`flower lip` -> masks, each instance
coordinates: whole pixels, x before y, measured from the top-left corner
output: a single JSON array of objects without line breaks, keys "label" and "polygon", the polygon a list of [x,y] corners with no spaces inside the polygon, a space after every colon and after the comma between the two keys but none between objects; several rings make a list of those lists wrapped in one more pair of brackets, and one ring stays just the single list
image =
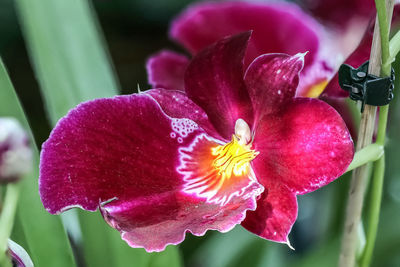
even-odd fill
[{"label": "flower lip", "polygon": [[215,203],[224,206],[231,200],[233,196],[240,196],[245,188],[249,186],[253,182],[258,182],[253,171],[252,171],[250,162],[260,153],[251,149],[252,143],[251,131],[247,123],[242,119],[238,119],[235,124],[235,134],[232,135],[231,141],[225,143],[205,137],[196,139],[189,147],[180,149],[181,157],[181,164],[177,171],[182,173],[186,182],[182,191],[188,194],[193,194],[201,198],[206,198],[208,202]]},{"label": "flower lip", "polygon": [[188,147],[184,147],[180,149],[180,165],[177,170],[183,175],[185,183],[183,186],[183,192],[201,198],[205,198],[207,203],[214,203],[224,207],[230,202],[234,196],[242,196],[244,193],[252,184],[257,182],[255,175],[251,168],[250,162],[260,153],[251,149],[251,144],[242,144],[236,135],[232,135],[232,140],[226,143],[222,143],[206,136],[200,136]]}]

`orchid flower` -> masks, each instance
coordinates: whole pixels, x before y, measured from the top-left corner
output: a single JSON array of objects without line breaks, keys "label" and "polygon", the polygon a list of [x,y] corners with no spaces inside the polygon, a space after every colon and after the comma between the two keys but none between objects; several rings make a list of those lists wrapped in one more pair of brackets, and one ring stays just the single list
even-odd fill
[{"label": "orchid flower", "polygon": [[75,206],[92,212],[99,209],[107,223],[121,233],[123,239],[132,247],[142,247],[149,251],[161,251],[169,244],[177,244],[183,241],[186,232],[201,236],[208,230],[228,231],[238,224],[262,238],[289,244],[288,235],[297,217],[297,195],[313,191],[333,181],[343,173],[351,162],[354,152],[353,143],[345,124],[337,112],[326,103],[317,99],[295,97],[300,72],[304,65],[304,54],[267,54],[257,57],[242,74],[246,50],[251,33],[247,32],[222,39],[198,53],[189,64],[185,73],[185,92],[177,90],[153,89],[142,93],[95,100],[80,104],[59,121],[42,148],[39,185],[41,199],[47,211],[56,215]]},{"label": "orchid flower", "polygon": [[[297,96],[318,97],[334,73],[337,66],[336,58],[332,56],[334,48],[327,39],[323,27],[300,9],[297,5],[288,3],[253,3],[233,1],[234,2],[209,2],[192,5],[175,18],[171,25],[170,32],[170,37],[194,55],[209,45],[226,36],[252,30],[253,34],[245,57],[245,68],[257,57],[266,53],[278,53],[295,54],[301,51],[308,51],[303,71],[300,75],[300,82]],[[155,88],[160,87],[168,89],[177,89],[184,90],[183,76],[189,60],[186,56],[169,50],[164,50],[150,57],[147,63],[148,81]]]}]

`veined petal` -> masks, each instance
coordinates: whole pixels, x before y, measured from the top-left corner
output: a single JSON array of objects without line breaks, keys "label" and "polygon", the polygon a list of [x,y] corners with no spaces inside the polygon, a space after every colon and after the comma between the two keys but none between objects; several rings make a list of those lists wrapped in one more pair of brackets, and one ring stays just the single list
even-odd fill
[{"label": "veined petal", "polygon": [[[108,223],[113,227],[120,230],[123,238],[133,247],[143,247],[149,251],[159,251],[164,249],[167,244],[178,244],[184,239],[184,233],[188,231],[195,235],[203,235],[205,231],[211,229],[226,232],[245,219],[245,211],[256,209],[256,197],[261,194],[264,188],[251,176],[232,176],[230,180],[226,180],[217,173],[212,164],[214,158],[210,153],[212,149],[217,146],[219,141],[202,134],[197,136],[189,146],[179,148],[180,164],[176,171],[183,176],[182,190],[175,194],[161,194],[157,196],[145,196],[122,202],[118,200],[109,203],[101,207],[102,214]],[[169,202],[176,205],[169,206]],[[164,211],[161,215],[159,209]]]},{"label": "veined petal", "polygon": [[[132,247],[144,247],[148,252],[157,251],[162,251],[169,244],[178,244],[184,240],[186,231],[201,237],[208,230],[217,230],[221,232],[228,232],[237,224],[243,221],[247,210],[255,210],[256,206],[255,196],[261,193],[264,188],[257,183],[253,183],[242,195],[249,198],[239,197],[232,198],[230,202],[223,206],[211,203],[206,203],[198,198],[185,194],[177,194],[174,196],[160,196],[160,198],[147,198],[137,199],[120,203],[118,200],[101,207],[101,211],[106,221],[113,227],[120,231],[123,239]],[[171,206],[163,204],[172,200],[176,203],[185,203],[183,206]],[[152,221],[146,224],[136,224],[143,219]],[[160,210],[164,210],[163,217],[159,217]]]},{"label": "veined petal", "polygon": [[344,122],[338,113],[331,107],[321,100],[306,98],[295,98],[291,103],[287,102],[285,108],[278,113],[264,116],[255,130],[254,148],[261,154],[251,162],[257,177],[262,184],[281,183],[285,185],[296,194],[304,194],[317,189],[331,182],[345,172],[353,157],[354,153],[353,142]]},{"label": "veined petal", "polygon": [[[312,63],[319,48],[318,32],[319,28],[316,22],[309,16],[303,12],[295,5],[286,3],[272,4],[262,4],[239,2],[230,2],[216,3],[210,2],[194,5],[187,9],[173,21],[170,32],[171,37],[180,43],[193,54],[196,53],[220,39],[226,36],[236,34],[245,31],[253,30],[253,34],[248,49],[245,62],[246,66],[252,62],[257,56],[267,53],[280,53],[295,54],[301,51],[310,51],[310,55],[307,59],[306,66]],[[275,26],[279,24],[279,29]]]},{"label": "veined petal", "polygon": [[233,197],[242,197],[246,192],[248,188],[253,188],[254,184],[258,184],[250,165],[250,161],[255,158],[258,153],[244,147],[238,143],[234,136],[232,141],[227,144],[220,143],[219,141],[203,135],[198,137],[189,147],[180,149],[181,156],[178,171],[183,175],[184,179],[183,192],[200,197],[206,198],[208,202],[218,204],[223,206],[230,202]]},{"label": "veined petal", "polygon": [[284,185],[276,183],[277,184],[266,185],[265,191],[257,201],[257,209],[254,211],[248,211],[246,215],[246,219],[242,222],[242,226],[251,232],[266,239],[290,245],[288,238],[288,235],[297,217],[297,200],[295,194]]},{"label": "veined petal", "polygon": [[284,54],[268,54],[257,57],[251,64],[247,70],[244,79],[252,104],[255,116],[255,122],[265,114],[268,114],[282,107],[285,101],[290,101],[295,95],[299,80],[299,74],[304,65],[304,54],[296,54],[295,56],[291,56]]},{"label": "veined petal", "polygon": [[185,89],[188,96],[191,99],[205,111],[215,128],[223,138],[229,139],[234,130],[234,126],[237,119],[241,118],[247,122],[252,122],[252,111],[249,97],[243,81],[243,58],[251,32],[246,32],[234,36],[225,38],[219,41],[203,50],[195,56],[189,65],[185,73]]},{"label": "veined petal", "polygon": [[164,50],[152,56],[146,61],[146,67],[148,75],[149,84],[154,88],[161,88],[177,90],[184,90],[184,73],[189,63],[189,59],[184,55],[168,50]]},{"label": "veined petal", "polygon": [[175,118],[186,118],[194,121],[204,130],[210,135],[216,138],[221,139],[221,138],[214,128],[210,122],[206,113],[197,105],[191,100],[187,96],[184,92],[173,90],[154,89],[144,92],[148,95],[155,99],[161,107],[162,110],[169,116]]},{"label": "veined petal", "polygon": [[[222,206],[208,202],[206,197],[186,193],[183,189],[185,184],[184,175],[179,170],[183,149],[192,147],[198,138],[205,136],[213,141],[196,122],[186,118],[173,118],[167,115],[162,108],[149,94],[138,94],[91,101],[82,104],[70,111],[68,115],[59,121],[48,140],[44,143],[41,155],[39,190],[44,207],[51,213],[58,213],[73,207],[80,207],[87,210],[93,211],[100,207],[104,217],[109,224],[120,231],[124,240],[134,247],[143,247],[149,251],[161,251],[169,244],[176,244],[182,241],[186,231],[199,235],[210,229],[227,231],[243,220],[247,209],[255,209],[257,196],[263,189],[259,183],[252,183],[240,197],[232,197],[229,202]],[[214,142],[214,146],[220,145]]]}]

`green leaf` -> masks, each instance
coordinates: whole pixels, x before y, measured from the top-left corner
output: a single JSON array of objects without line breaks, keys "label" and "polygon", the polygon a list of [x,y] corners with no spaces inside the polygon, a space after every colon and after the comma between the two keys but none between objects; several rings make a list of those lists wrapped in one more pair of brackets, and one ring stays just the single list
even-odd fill
[{"label": "green leaf", "polygon": [[91,9],[87,1],[81,0],[43,0],[39,1],[23,0],[16,0],[17,8],[30,54],[41,88],[49,116],[53,125],[73,107],[84,101],[96,98],[113,96],[117,93],[118,89],[108,57],[103,48],[102,40],[96,28],[97,26]]},{"label": "green leaf", "polygon": [[[113,266],[117,267],[130,266],[146,267],[181,266],[181,260],[178,249],[173,246],[168,246],[165,251],[158,253],[147,253],[144,249],[138,248],[132,248],[128,246],[126,242],[121,239],[119,232],[107,225],[98,212],[94,213],[79,210],[78,212],[80,220],[86,222],[82,224],[82,230],[84,246],[84,254],[88,267],[103,267]],[[105,254],[99,254],[99,250],[104,250]],[[90,243],[95,241],[97,244],[101,244],[102,247],[92,243]]]},{"label": "green leaf", "polygon": [[146,266],[151,267],[160,267],[169,266],[174,267],[181,266],[182,264],[180,256],[179,251],[176,246],[168,246],[163,252],[150,254],[151,256],[149,264]]},{"label": "green leaf", "polygon": [[[35,145],[33,145],[34,153],[34,167],[32,172],[24,177],[19,201],[18,218],[23,230],[29,249],[30,255],[36,266],[51,267],[57,266],[60,267],[66,267],[75,266],[73,255],[68,239],[59,217],[51,215],[45,211],[39,198],[37,181],[38,177],[38,173],[39,155]],[[1,116],[10,116],[18,118],[23,125],[27,126],[28,124],[5,68],[0,58],[0,115]],[[31,138],[32,143],[35,141]]]},{"label": "green leaf", "polygon": [[15,93],[14,88],[12,84],[6,69],[0,57],[0,116],[5,117],[13,117],[17,119],[26,129],[29,128],[28,122],[25,117],[25,115],[21,106],[18,98]]},{"label": "green leaf", "polygon": [[275,259],[273,255],[281,255],[277,250],[281,249],[286,252],[290,249],[286,246],[281,244],[275,244],[269,241],[262,239],[257,236],[252,234],[240,226],[236,226],[234,229],[227,233],[222,234],[216,231],[214,235],[208,237],[202,245],[191,258],[189,263],[194,266],[201,265],[213,267],[221,267],[258,266],[285,266],[280,264],[280,259]]},{"label": "green leaf", "polygon": [[[88,2],[81,0],[44,0],[40,1],[18,0],[17,5],[29,50],[40,84],[49,117],[53,125],[73,107],[83,101],[103,97],[109,97],[118,93],[118,87],[99,33],[96,28],[96,20]],[[165,252],[149,254],[142,249],[132,249],[121,239],[119,234],[116,230],[109,227],[98,214],[79,212],[79,218],[83,239],[85,260],[88,266],[158,266],[157,262],[171,262],[170,266],[180,266],[180,257],[176,247],[168,248]]]}]

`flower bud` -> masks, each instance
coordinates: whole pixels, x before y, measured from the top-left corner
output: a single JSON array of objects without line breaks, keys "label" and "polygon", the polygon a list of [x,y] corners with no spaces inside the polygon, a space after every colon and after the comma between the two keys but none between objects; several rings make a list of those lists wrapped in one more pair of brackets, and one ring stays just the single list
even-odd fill
[{"label": "flower bud", "polygon": [[32,267],[34,266],[32,261],[30,257],[23,247],[22,247],[13,241],[9,239],[8,241],[8,245],[9,251],[11,258],[12,258],[13,266],[20,267]]},{"label": "flower bud", "polygon": [[32,152],[29,143],[28,136],[19,123],[14,118],[0,118],[0,183],[5,183],[18,180],[21,176],[30,171],[32,163]]}]

